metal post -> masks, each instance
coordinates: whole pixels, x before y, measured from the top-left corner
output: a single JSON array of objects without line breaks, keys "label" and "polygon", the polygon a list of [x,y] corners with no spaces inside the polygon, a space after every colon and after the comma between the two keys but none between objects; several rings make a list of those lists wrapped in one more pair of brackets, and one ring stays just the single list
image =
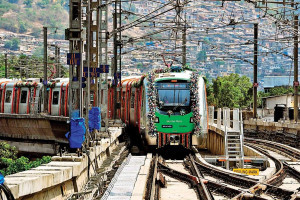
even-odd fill
[{"label": "metal post", "polygon": [[114,66],[112,73],[113,71],[112,76],[113,76],[112,78],[115,82],[113,85],[113,89],[114,93],[113,98],[113,104],[112,108],[114,108],[114,112],[112,113],[113,115],[113,119],[116,119],[117,115],[117,111],[116,107],[117,103],[117,87],[116,83],[117,69],[117,49],[118,48],[117,45],[117,4],[118,0],[116,0],[115,3],[114,11],[113,16],[113,32],[114,30],[113,37],[113,56],[114,54],[113,61],[113,68]]},{"label": "metal post", "polygon": [[183,31],[183,35],[182,50],[182,65],[185,66],[186,64],[186,26],[184,26]]},{"label": "metal post", "polygon": [[7,53],[5,53],[5,78],[9,77],[8,76],[8,71],[7,58]]},{"label": "metal post", "polygon": [[55,45],[55,65],[53,66],[57,66],[54,68],[56,69],[55,78],[58,78],[59,77],[59,73],[58,70],[59,72],[58,66],[59,68],[58,63],[58,47],[59,46]]},{"label": "metal post", "polygon": [[298,88],[299,84],[298,79],[298,17],[296,14],[294,17],[294,118],[297,123],[298,119]]},{"label": "metal post", "polygon": [[257,89],[258,85],[257,80],[257,67],[258,47],[258,23],[254,24],[254,66],[253,64],[254,69],[253,86],[253,118],[257,118]]},{"label": "metal post", "polygon": [[57,63],[58,69],[57,68],[58,72],[58,76],[60,79],[61,75],[61,71],[60,60],[60,48],[59,46],[57,50],[58,56],[58,57],[57,61],[58,59]]},{"label": "metal post", "polygon": [[[100,0],[100,10],[99,19],[100,23],[99,27],[100,31],[99,36],[100,41],[99,42],[99,63],[103,65],[107,65],[108,63],[108,11],[108,2],[105,0]],[[104,77],[104,81],[102,78],[102,74],[100,74],[99,96],[99,105],[102,105],[101,110],[102,116],[103,121],[105,121],[105,131],[107,130],[108,126],[108,105],[107,101],[108,85],[108,73],[105,73]],[[110,72],[113,72],[112,68],[109,68]],[[103,93],[101,95],[101,93],[103,89]],[[101,84],[104,82],[106,84]]]},{"label": "metal post", "polygon": [[43,27],[44,41],[44,112],[48,112],[48,102],[47,85],[47,27]]},{"label": "metal post", "polygon": [[90,139],[89,126],[89,109],[91,96],[90,93],[90,86],[91,80],[90,75],[91,61],[91,57],[90,52],[91,54],[91,50],[90,48],[92,39],[91,32],[91,15],[92,17],[91,10],[91,2],[88,2],[87,13],[87,53],[86,51],[87,59],[87,65],[88,69],[87,76],[86,101],[86,112],[85,116],[86,124],[86,131],[87,145],[89,146]]}]

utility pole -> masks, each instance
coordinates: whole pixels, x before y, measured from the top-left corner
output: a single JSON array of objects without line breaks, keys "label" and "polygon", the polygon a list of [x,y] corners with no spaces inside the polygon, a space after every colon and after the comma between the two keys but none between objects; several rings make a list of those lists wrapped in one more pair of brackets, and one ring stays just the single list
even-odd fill
[{"label": "utility pole", "polygon": [[58,52],[59,50],[57,49],[59,49],[57,45],[55,45],[55,64],[56,68],[55,66],[56,71],[55,76],[57,78],[61,77],[59,75],[59,66],[58,61],[59,63],[58,55],[59,53]]},{"label": "utility pole", "polygon": [[44,44],[44,112],[48,111],[48,102],[47,85],[47,27],[43,27]]},{"label": "utility pole", "polygon": [[[119,25],[121,28],[121,1],[117,0],[115,0],[114,14],[113,17],[113,32],[114,30],[113,37],[114,37],[113,42],[114,46],[113,51],[114,55],[113,62],[114,69],[113,67],[113,76],[114,82],[113,86],[114,90],[113,101],[113,106],[114,110],[112,118],[115,119],[117,118],[117,110],[120,108],[117,106],[118,98],[117,84],[118,80],[118,65],[120,66],[119,69],[119,73],[121,73],[121,32],[118,32],[118,28],[117,30],[118,24],[118,17],[119,19]],[[119,57],[118,54],[118,47],[119,49]],[[118,64],[118,60],[119,58],[119,62]],[[118,10],[119,8],[119,12]]]},{"label": "utility pole", "polygon": [[59,46],[57,52],[58,50],[58,59],[57,63],[58,67],[58,75],[59,79],[61,76],[61,72],[60,59],[60,48]]},{"label": "utility pole", "polygon": [[8,76],[8,71],[7,58],[7,53],[5,53],[5,78],[9,77]]},{"label": "utility pole", "polygon": [[[107,65],[108,63],[108,11],[108,5],[107,0],[100,0],[100,4],[99,23],[99,63],[102,65]],[[105,98],[107,99],[108,87],[107,81],[108,79],[108,73],[105,73],[104,78],[103,76],[105,85],[102,85],[103,81],[102,77],[102,73],[100,73],[100,78],[99,76],[100,81],[99,88],[99,94],[98,96],[99,106],[103,106],[101,108],[102,118],[100,119],[103,119],[105,123],[105,131],[107,130],[108,126],[108,114],[107,116],[108,108],[108,104]],[[110,69],[111,73],[112,69]],[[102,94],[102,90],[103,88],[103,92]]]},{"label": "utility pole", "polygon": [[295,15],[294,18],[294,52],[293,50],[294,56],[294,91],[294,119],[297,123],[298,119],[298,88],[299,84],[298,79],[298,15]]},{"label": "utility pole", "polygon": [[182,50],[182,65],[185,66],[186,64],[186,23],[183,29],[183,35]]},{"label": "utility pole", "polygon": [[[113,39],[113,55],[114,53],[113,62],[113,67],[114,67],[112,72],[113,78],[111,78],[115,81],[116,81],[115,78],[117,71],[117,0],[115,0],[115,4],[113,16],[113,32],[114,30]],[[117,100],[116,91],[117,93],[116,87],[117,87],[115,83],[113,83],[114,92],[113,99],[113,106],[112,108],[114,109],[113,116],[112,116],[114,120],[116,117],[117,110],[116,107]]]},{"label": "utility pole", "polygon": [[258,25],[256,22],[254,25],[254,63],[253,65],[254,69],[253,86],[253,118],[257,118],[257,89],[258,85],[257,78],[257,63],[258,55]]}]

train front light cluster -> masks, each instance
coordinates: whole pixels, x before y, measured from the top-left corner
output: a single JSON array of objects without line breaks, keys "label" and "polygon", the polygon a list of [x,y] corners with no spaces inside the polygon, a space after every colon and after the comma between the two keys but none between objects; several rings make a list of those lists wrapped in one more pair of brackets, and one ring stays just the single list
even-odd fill
[{"label": "train front light cluster", "polygon": [[194,120],[192,116],[190,119],[190,123],[194,123]]},{"label": "train front light cluster", "polygon": [[155,123],[159,123],[159,117],[155,117],[154,123],[155,121]]}]

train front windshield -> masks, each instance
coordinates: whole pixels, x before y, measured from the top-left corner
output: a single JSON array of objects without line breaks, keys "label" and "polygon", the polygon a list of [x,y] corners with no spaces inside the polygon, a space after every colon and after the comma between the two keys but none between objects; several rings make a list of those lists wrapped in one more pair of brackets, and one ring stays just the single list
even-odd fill
[{"label": "train front windshield", "polygon": [[158,102],[160,105],[160,107],[183,106],[189,106],[190,104],[190,88],[189,83],[157,83],[158,98]]}]

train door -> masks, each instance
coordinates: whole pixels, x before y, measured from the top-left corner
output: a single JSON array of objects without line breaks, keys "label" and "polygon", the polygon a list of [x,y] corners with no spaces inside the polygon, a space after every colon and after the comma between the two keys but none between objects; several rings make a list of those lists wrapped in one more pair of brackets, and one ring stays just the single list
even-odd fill
[{"label": "train door", "polygon": [[4,105],[4,113],[11,113],[11,112],[12,104],[11,106],[13,99],[12,100],[13,93],[13,89],[14,88],[11,87],[7,88],[5,92]]},{"label": "train door", "polygon": [[23,87],[22,87],[20,92],[19,103],[18,101],[19,105],[19,108],[18,113],[20,114],[24,114],[28,113],[30,111],[28,109],[28,112],[27,112],[27,108],[30,108],[28,107],[29,101],[29,97],[30,91],[29,93],[29,88]]},{"label": "train door", "polygon": [[65,114],[65,104],[66,102],[65,103],[66,94],[65,96],[66,92],[66,88],[64,86],[61,90],[60,106],[59,115],[67,116]]},{"label": "train door", "polygon": [[54,89],[53,87],[52,94],[51,109],[51,115],[57,116],[59,115],[60,99],[60,87],[55,87]]}]

